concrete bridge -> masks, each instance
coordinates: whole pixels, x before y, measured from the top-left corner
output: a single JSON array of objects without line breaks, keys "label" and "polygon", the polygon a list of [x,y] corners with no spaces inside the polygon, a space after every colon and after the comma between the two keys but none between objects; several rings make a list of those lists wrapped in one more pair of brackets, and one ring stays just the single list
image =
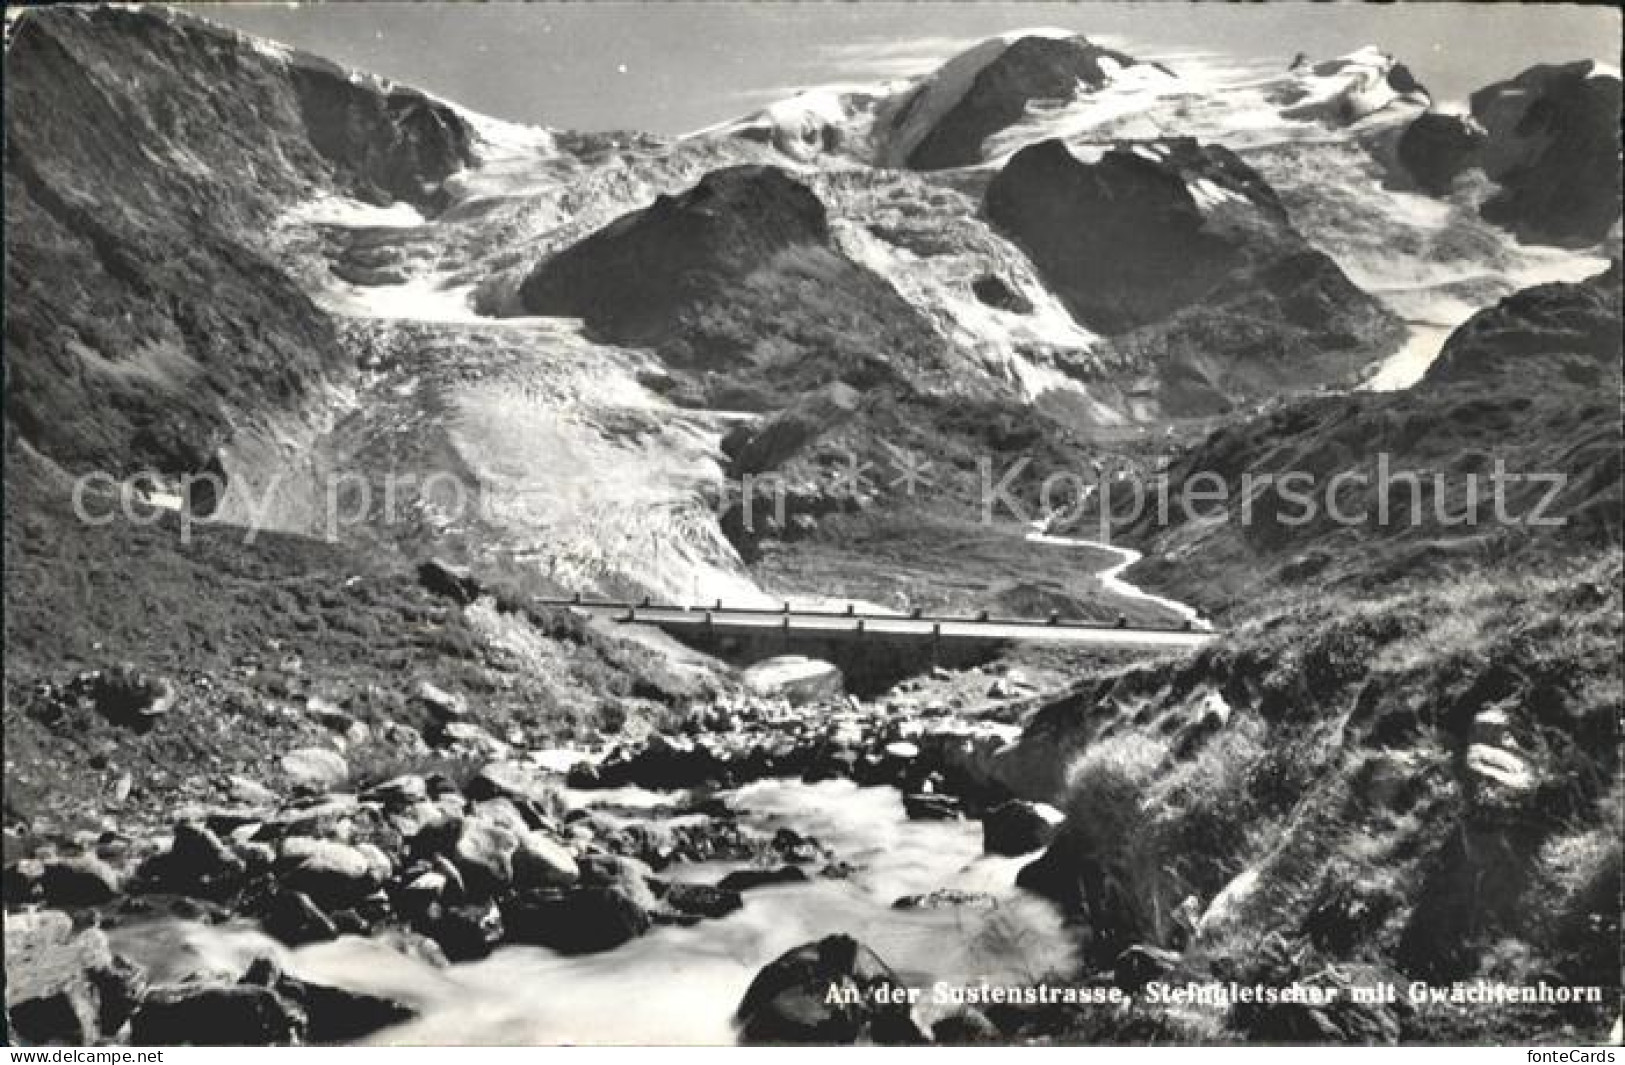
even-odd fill
[{"label": "concrete bridge", "polygon": [[1195,649],[1215,638],[1216,633],[1193,625],[1147,628],[1053,616],[1043,619],[992,617],[985,612],[972,616],[885,613],[797,608],[787,603],[778,608],[728,605],[720,601],[701,606],[656,604],[646,599],[641,602],[586,600],[578,596],[570,599],[541,599],[544,605],[569,608],[617,623],[654,625],[682,638],[709,642],[738,638],[761,644],[778,637],[784,645],[834,641],[870,641],[932,648],[933,656],[956,645],[983,646],[1011,642],[1029,642],[1076,646],[1103,651],[1139,652]]}]

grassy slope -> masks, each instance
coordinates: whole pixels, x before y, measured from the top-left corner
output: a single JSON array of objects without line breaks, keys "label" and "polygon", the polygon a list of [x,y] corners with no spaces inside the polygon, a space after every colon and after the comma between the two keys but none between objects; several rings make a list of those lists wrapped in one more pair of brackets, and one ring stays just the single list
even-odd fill
[{"label": "grassy slope", "polygon": [[[1354,602],[1304,593],[1255,617],[1227,639],[1181,663],[1126,668],[1096,676],[1040,713],[1022,745],[1060,753],[1069,774],[1051,779],[1072,817],[1038,877],[1080,913],[1093,960],[1105,966],[1131,943],[1180,944],[1174,908],[1193,894],[1207,912],[1181,968],[1196,978],[1284,981],[1330,966],[1375,965],[1393,977],[1442,983],[1479,977],[1524,985],[1539,981],[1612,988],[1617,1002],[1621,827],[1618,706],[1621,687],[1621,554],[1614,550],[1541,577],[1485,574],[1420,581],[1403,593]],[[1613,1023],[1609,1008],[1431,1008],[1395,1016],[1406,1039],[1590,1040]],[[1282,1037],[1261,1018],[1212,1014],[1155,1021],[1181,1038]],[[1512,751],[1531,774],[1529,788],[1493,787],[1468,761],[1474,742]]]},{"label": "grassy slope", "polygon": [[[1455,473],[1444,513],[1461,512],[1462,475],[1503,457],[1511,471],[1561,471],[1568,479],[1552,510],[1566,524],[1541,530],[1441,521],[1429,496],[1414,523],[1403,508],[1393,524],[1282,526],[1267,495],[1253,500],[1262,521],[1183,522],[1137,529],[1160,558],[1137,567],[1143,580],[1217,609],[1234,627],[1228,636],[1189,658],[1095,673],[1037,714],[1005,769],[1029,790],[1066,803],[1070,816],[1059,842],[1023,878],[1074,909],[1094,965],[1106,967],[1136,942],[1185,950],[1175,975],[1278,984],[1289,980],[1553,983],[1608,988],[1606,1007],[1431,1007],[1336,1011],[1315,1020],[1274,1010],[1136,1012],[1127,1019],[1074,1018],[1067,1038],[1161,1039],[1593,1041],[1617,1017],[1621,815],[1621,584],[1617,294],[1574,287],[1514,296],[1456,334],[1450,375],[1399,394],[1337,397],[1298,403],[1219,431],[1172,465],[1174,482],[1213,470],[1234,486],[1245,472],[1372,472],[1379,451],[1399,470]],[[1174,915],[1189,897],[1203,916],[1193,935]],[[1344,505],[1375,504],[1372,491],[1349,490]],[[1517,487],[1512,512],[1527,513],[1531,488]]]},{"label": "grassy slope", "polygon": [[[147,529],[122,522],[100,528],[83,525],[64,510],[65,489],[29,475],[33,462],[8,455],[5,558],[6,660],[6,821],[9,828],[104,827],[103,818],[161,820],[185,801],[220,800],[220,778],[234,772],[276,784],[278,756],[302,744],[334,745],[334,737],[305,710],[308,698],[323,698],[373,726],[373,739],[345,751],[355,773],[396,771],[435,759],[384,724],[424,727],[429,717],[409,696],[420,679],[469,698],[473,721],[501,740],[518,730],[530,744],[589,735],[597,728],[664,719],[667,708],[707,692],[709,681],[670,666],[657,655],[587,629],[567,617],[525,609],[517,596],[487,599],[465,609],[422,588],[408,559],[379,550],[264,533],[248,544],[241,528],[201,528],[186,545],[171,517]],[[137,736],[63,700],[52,692],[84,670],[110,667],[124,661],[175,681],[179,704],[150,731]],[[127,771],[134,784],[127,803],[110,803],[107,790]]]}]

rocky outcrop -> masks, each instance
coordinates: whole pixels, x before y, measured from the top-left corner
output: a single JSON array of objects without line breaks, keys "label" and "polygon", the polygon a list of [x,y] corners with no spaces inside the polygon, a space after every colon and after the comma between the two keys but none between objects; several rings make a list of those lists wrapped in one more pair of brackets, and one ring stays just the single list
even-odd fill
[{"label": "rocky outcrop", "polygon": [[1621,216],[1620,149],[1621,82],[1618,75],[1586,60],[1564,64],[1532,66],[1512,79],[1484,87],[1470,97],[1471,119],[1432,113],[1421,116],[1406,130],[1398,145],[1399,161],[1423,190],[1436,194],[1446,193],[1457,175],[1478,167],[1499,187],[1481,206],[1483,218],[1506,227],[1524,240],[1581,248],[1601,241]]},{"label": "rocky outcrop", "polygon": [[618,343],[637,343],[651,340],[683,310],[723,292],[780,253],[796,248],[828,246],[829,228],[823,204],[807,188],[778,167],[732,167],[707,174],[695,187],[676,196],[660,196],[651,206],[628,215],[541,263],[522,283],[518,297],[526,310],[533,314],[581,317],[590,329]]},{"label": "rocky outcrop", "polygon": [[1059,140],[1047,140],[1016,153],[988,187],[984,201],[986,216],[1027,250],[1049,284],[1081,322],[1100,332],[1121,333],[1163,318],[1201,299],[1246,263],[1248,249],[1235,238],[1210,228],[1192,185],[1204,179],[1250,214],[1268,213],[1279,224],[1285,215],[1266,185],[1230,151],[1185,140],[1138,150],[1125,146],[1109,150],[1094,164],[1078,158]]},{"label": "rocky outcrop", "polygon": [[1405,128],[1396,145],[1397,158],[1404,169],[1424,192],[1437,196],[1449,193],[1457,176],[1469,169],[1487,139],[1483,130],[1468,116],[1428,111]]},{"label": "rocky outcrop", "polygon": [[1273,394],[1286,389],[1343,381],[1399,340],[1398,324],[1378,302],[1355,286],[1330,258],[1312,247],[1293,229],[1276,194],[1258,174],[1226,148],[1180,138],[1114,146],[1093,163],[1079,158],[1057,139],[1018,151],[988,186],[982,205],[987,217],[1027,251],[1047,282],[1081,324],[1116,337],[1124,355],[1160,377],[1162,405],[1169,414],[1222,410],[1235,398]]},{"label": "rocky outcrop", "polygon": [[[1138,64],[1132,56],[1096,45],[1084,37],[1023,36],[1011,41],[993,39],[946,65],[935,78],[928,79],[890,117],[889,126],[909,134],[905,163],[914,170],[938,170],[982,162],[982,146],[987,137],[1020,121],[1031,103],[1063,101],[1107,85],[1116,71]],[[923,112],[929,123],[918,129]]]},{"label": "rocky outcrop", "polygon": [[1421,382],[1427,387],[1447,387],[1474,384],[1513,391],[1555,381],[1612,394],[1621,383],[1620,283],[1617,259],[1613,270],[1584,284],[1549,284],[1519,291],[1471,317],[1451,334]]},{"label": "rocky outcrop", "polygon": [[[1617,395],[1620,380],[1617,299],[1585,286],[1558,285],[1518,293],[1460,326],[1425,379],[1409,390],[1304,399],[1222,428],[1168,466],[1171,499],[1208,477],[1232,488],[1249,481],[1266,488],[1245,501],[1234,494],[1222,507],[1229,520],[1194,521],[1174,507],[1168,522],[1142,513],[1133,528],[1157,559],[1140,564],[1141,585],[1199,589],[1196,602],[1210,606],[1264,585],[1346,581],[1368,588],[1512,552],[1532,563],[1618,542],[1621,533],[1620,432],[1616,406],[1603,397]],[[1284,497],[1281,480],[1294,470],[1313,474],[1308,504]],[[1329,485],[1337,485],[1337,513],[1325,504]],[[1361,545],[1359,553],[1327,548],[1329,542]]]},{"label": "rocky outcrop", "polygon": [[757,423],[743,424],[730,431],[720,445],[731,460],[730,472],[738,478],[771,470],[799,452],[811,442],[850,419],[862,400],[858,392],[844,384],[837,382],[807,395],[783,410],[776,412]]},{"label": "rocky outcrop", "polygon": [[511,313],[580,317],[597,339],[652,347],[666,366],[658,387],[676,403],[733,410],[771,410],[791,405],[805,394],[840,383],[858,390],[909,389],[950,358],[937,331],[885,278],[851,258],[833,240],[824,204],[805,184],[779,167],[736,165],[711,172],[690,189],[623,216],[538,263],[519,285]]},{"label": "rocky outcrop", "polygon": [[1046,846],[1054,836],[1064,818],[1062,812],[1047,804],[1012,800],[987,811],[983,818],[984,852],[990,854],[1014,856],[1030,853]]},{"label": "rocky outcrop", "polygon": [[1563,245],[1587,245],[1599,241],[1621,216],[1620,152],[1621,82],[1617,73],[1604,73],[1591,60],[1557,66],[1538,65],[1510,80],[1481,89],[1471,97],[1472,114],[1488,134],[1481,161],[1486,173],[1502,188],[1481,207],[1484,218],[1506,226],[1523,238]]}]

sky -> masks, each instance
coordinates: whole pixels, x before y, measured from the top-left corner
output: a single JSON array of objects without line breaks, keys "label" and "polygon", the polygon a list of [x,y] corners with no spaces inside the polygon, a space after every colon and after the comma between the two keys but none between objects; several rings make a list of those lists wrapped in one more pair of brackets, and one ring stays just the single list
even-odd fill
[{"label": "sky", "polygon": [[1401,58],[1440,101],[1460,100],[1484,84],[1510,76],[1534,63],[1590,58],[1617,63],[1621,16],[1612,7],[1538,3],[1269,4],[955,2],[598,2],[589,3],[249,3],[176,5],[229,25],[421,88],[497,118],[559,128],[632,129],[675,135],[731,118],[813,85],[915,75],[989,35],[1033,26],[1070,28],[1142,58],[1161,58],[1173,65],[1219,56],[1245,64],[1283,68],[1298,52],[1325,59],[1372,43]]}]

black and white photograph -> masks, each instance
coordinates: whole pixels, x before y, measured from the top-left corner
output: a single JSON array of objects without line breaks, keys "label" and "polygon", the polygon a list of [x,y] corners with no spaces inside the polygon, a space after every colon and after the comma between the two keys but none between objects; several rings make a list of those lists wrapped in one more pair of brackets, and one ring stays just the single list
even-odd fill
[{"label": "black and white photograph", "polygon": [[408,1048],[849,1046],[1018,1048],[1511,1047],[1524,1062],[1613,1062],[1621,1041],[1625,519],[1622,449],[1621,11],[1611,4],[1282,2],[426,2],[93,3],[6,7],[4,44],[4,1060],[203,1064],[198,1047]]}]

